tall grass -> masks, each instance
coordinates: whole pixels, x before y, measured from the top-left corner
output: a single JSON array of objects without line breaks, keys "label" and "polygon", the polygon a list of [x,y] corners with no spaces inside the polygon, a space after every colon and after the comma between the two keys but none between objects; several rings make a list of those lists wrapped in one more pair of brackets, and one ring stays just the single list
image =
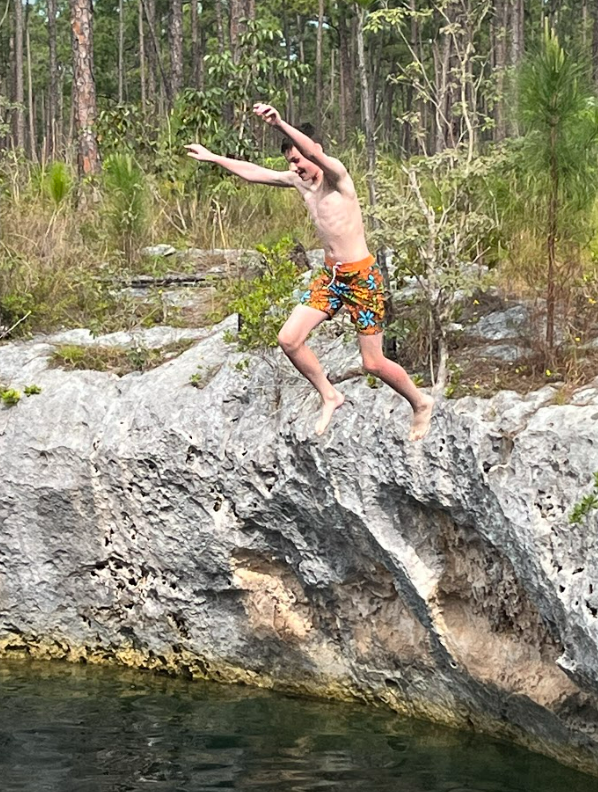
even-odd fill
[{"label": "tall grass", "polygon": [[122,253],[126,262],[130,264],[138,253],[139,246],[146,236],[149,225],[150,211],[150,197],[145,175],[131,154],[113,154],[106,158],[103,169],[104,212],[108,230],[114,244]]}]

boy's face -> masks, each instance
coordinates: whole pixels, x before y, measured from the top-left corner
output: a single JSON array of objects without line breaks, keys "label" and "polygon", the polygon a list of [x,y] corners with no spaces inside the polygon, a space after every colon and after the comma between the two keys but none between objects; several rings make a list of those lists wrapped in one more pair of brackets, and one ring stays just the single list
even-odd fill
[{"label": "boy's face", "polygon": [[320,170],[318,166],[302,155],[297,148],[294,147],[284,153],[285,158],[289,165],[289,169],[294,172],[304,181],[310,181],[316,178]]}]

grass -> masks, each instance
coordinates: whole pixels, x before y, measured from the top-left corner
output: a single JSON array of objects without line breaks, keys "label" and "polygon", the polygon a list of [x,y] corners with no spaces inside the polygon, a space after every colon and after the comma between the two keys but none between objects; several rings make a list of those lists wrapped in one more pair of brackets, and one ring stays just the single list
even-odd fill
[{"label": "grass", "polygon": [[171,343],[161,348],[134,347],[129,349],[96,345],[85,346],[73,345],[63,345],[57,348],[52,355],[50,361],[51,366],[71,370],[93,370],[113,373],[120,377],[133,371],[144,372],[157,367],[181,354],[194,344],[193,339],[184,339]]}]

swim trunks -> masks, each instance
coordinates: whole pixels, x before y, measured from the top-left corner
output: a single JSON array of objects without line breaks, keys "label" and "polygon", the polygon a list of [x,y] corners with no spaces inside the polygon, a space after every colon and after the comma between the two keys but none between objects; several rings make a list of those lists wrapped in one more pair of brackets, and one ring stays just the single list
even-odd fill
[{"label": "swim trunks", "polygon": [[383,331],[384,302],[382,274],[374,256],[371,255],[361,261],[349,263],[334,262],[326,258],[323,271],[318,274],[301,297],[301,303],[326,313],[330,319],[345,305],[359,334],[377,334]]}]

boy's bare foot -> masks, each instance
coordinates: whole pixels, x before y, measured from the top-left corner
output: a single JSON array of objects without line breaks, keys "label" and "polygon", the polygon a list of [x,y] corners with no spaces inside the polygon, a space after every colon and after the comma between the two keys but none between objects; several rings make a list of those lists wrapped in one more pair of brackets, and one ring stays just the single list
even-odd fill
[{"label": "boy's bare foot", "polygon": [[322,413],[320,418],[316,424],[315,430],[317,435],[321,435],[325,432],[336,409],[342,406],[345,400],[345,396],[338,391],[334,390],[334,395],[332,398],[323,400]]},{"label": "boy's bare foot", "polygon": [[409,441],[415,441],[423,439],[429,431],[433,408],[435,401],[432,397],[422,393],[422,403],[421,407],[415,410],[409,435]]}]

